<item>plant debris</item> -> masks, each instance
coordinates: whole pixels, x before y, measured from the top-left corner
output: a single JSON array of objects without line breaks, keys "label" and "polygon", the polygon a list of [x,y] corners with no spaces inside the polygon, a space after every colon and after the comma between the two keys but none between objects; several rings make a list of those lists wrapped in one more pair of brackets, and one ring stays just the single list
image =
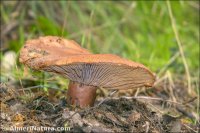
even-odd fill
[{"label": "plant debris", "polygon": [[[21,92],[12,86],[1,84],[1,113],[2,125],[1,129],[6,127],[15,126],[19,127],[22,126],[49,126],[53,127],[62,126],[66,126],[66,125],[70,127],[70,132],[124,132],[187,132],[195,132],[197,129],[197,125],[192,125],[186,122],[182,119],[185,114],[181,113],[182,115],[175,117],[165,113],[165,114],[159,112],[152,108],[149,103],[137,98],[111,98],[107,99],[102,102],[98,101],[99,105],[91,108],[81,109],[72,107],[65,103],[65,98],[59,98],[51,100],[52,95],[48,95],[45,91],[38,90]],[[27,98],[27,95],[32,96]],[[50,90],[49,94],[52,92]]]}]

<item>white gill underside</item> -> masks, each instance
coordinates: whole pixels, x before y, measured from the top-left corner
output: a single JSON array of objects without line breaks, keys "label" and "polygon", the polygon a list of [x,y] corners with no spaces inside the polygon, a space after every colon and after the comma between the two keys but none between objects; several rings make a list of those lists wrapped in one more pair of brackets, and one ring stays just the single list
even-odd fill
[{"label": "white gill underside", "polygon": [[152,76],[147,71],[142,68],[134,68],[128,67],[112,64],[112,65],[107,63],[101,64],[86,64],[82,63],[84,64],[74,64],[59,66],[51,66],[44,69],[46,71],[57,73],[62,75],[68,78],[72,81],[74,81],[88,85],[90,85],[107,88],[110,89],[129,89],[144,86],[144,84],[151,83],[152,81]]}]

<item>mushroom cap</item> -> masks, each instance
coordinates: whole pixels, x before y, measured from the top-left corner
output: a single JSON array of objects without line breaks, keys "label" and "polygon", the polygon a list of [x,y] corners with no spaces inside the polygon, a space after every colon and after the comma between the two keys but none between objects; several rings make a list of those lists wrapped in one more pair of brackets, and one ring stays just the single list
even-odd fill
[{"label": "mushroom cap", "polygon": [[[34,40],[27,41],[26,45],[21,51],[20,58],[20,62],[21,62],[30,67],[37,70],[42,70],[50,72],[57,73],[66,77],[72,81],[75,81],[87,85],[96,86],[111,89],[128,89],[146,86],[152,86],[155,81],[155,77],[150,70],[143,65],[126,59],[121,58],[118,56],[110,54],[92,54],[87,51],[76,44],[75,42],[66,40],[61,38],[62,45],[55,43],[56,37],[43,37],[38,39]],[[53,43],[48,39],[53,39]],[[45,42],[40,40],[44,38]]]},{"label": "mushroom cap", "polygon": [[64,56],[82,54],[91,54],[89,51],[83,48],[78,44],[75,41],[71,40],[63,39],[63,38],[55,36],[47,36],[43,37],[39,37],[38,39],[33,39],[26,41],[25,45],[24,46],[21,50],[20,55],[20,62],[26,64],[25,62],[29,60],[35,59],[39,59],[39,58],[48,56],[50,58],[60,57]]}]

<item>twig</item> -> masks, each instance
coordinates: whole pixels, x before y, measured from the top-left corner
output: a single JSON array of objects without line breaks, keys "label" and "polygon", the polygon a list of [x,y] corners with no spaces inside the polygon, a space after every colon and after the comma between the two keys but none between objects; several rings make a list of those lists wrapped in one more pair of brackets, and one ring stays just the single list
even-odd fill
[{"label": "twig", "polygon": [[108,94],[108,97],[110,97],[114,95],[115,93],[119,91],[120,90],[115,90],[111,92]]},{"label": "twig", "polygon": [[157,110],[160,114],[164,114],[164,112],[159,109],[152,104],[150,103],[147,104],[149,105],[153,108]]},{"label": "twig", "polygon": [[145,133],[149,133],[149,126],[150,124],[147,120],[145,126],[146,124],[146,128]]},{"label": "twig", "polygon": [[193,114],[188,112],[182,108],[181,109],[178,105],[176,108],[177,112],[178,111],[184,115],[185,116],[193,120],[193,119],[197,119],[193,116]]},{"label": "twig", "polygon": [[167,74],[169,82],[169,85],[168,89],[169,87],[170,97],[172,97],[172,100],[176,102],[177,101],[175,96],[174,95],[173,89],[175,86],[170,72],[168,71],[167,70]]},{"label": "twig", "polygon": [[67,4],[67,8],[64,8],[64,12],[65,11],[64,14],[64,22],[63,20],[62,28],[61,37],[63,37],[66,24],[67,17],[68,13],[68,11],[66,11],[68,8],[69,10],[69,4]]},{"label": "twig", "polygon": [[198,98],[196,97],[194,97],[189,100],[183,103],[184,104],[188,104],[192,102]]},{"label": "twig", "polygon": [[137,88],[137,89],[134,96],[136,96],[134,97],[138,96],[140,89],[141,88]]},{"label": "twig", "polygon": [[[56,90],[60,90],[58,88],[54,88],[49,86],[43,85],[36,85],[38,86],[33,86],[21,89],[17,89],[20,90],[29,90],[37,88],[45,88],[43,87],[50,88]],[[61,89],[60,91],[62,91]]]},{"label": "twig", "polygon": [[188,93],[191,94],[192,94],[191,83],[191,79],[189,70],[187,62],[185,58],[184,52],[182,47],[180,39],[178,33],[176,26],[175,20],[173,16],[171,7],[170,2],[169,0],[165,1],[167,2],[167,5],[170,18],[172,26],[172,28],[174,32],[175,36],[179,49],[183,62],[185,69],[187,77],[188,85]]},{"label": "twig", "polygon": [[[24,89],[23,86],[22,82],[20,77],[18,75],[18,77],[20,84],[21,87],[24,94],[26,94],[24,90],[22,89]],[[16,69],[19,73],[19,69],[18,69],[16,61],[15,62]]]},{"label": "twig", "polygon": [[[199,105],[200,101],[200,95],[197,95],[197,110],[196,108],[197,115],[199,113],[200,109],[200,103]],[[200,85],[198,81],[196,81],[196,90],[197,94],[200,94],[200,90],[199,89]],[[199,119],[199,124],[200,122],[200,117]]]},{"label": "twig", "polygon": [[159,84],[161,82],[167,79],[168,78],[166,74],[160,78],[157,78],[159,79],[155,81],[154,86]]},{"label": "twig", "polygon": [[[183,124],[185,127],[191,130],[196,133],[198,133],[198,131],[196,131],[189,126],[185,124]],[[198,128],[198,127],[197,126],[197,128]]]},{"label": "twig", "polygon": [[112,98],[114,99],[118,99],[122,98],[129,99],[141,99],[152,100],[156,100],[166,102],[174,103],[175,104],[185,106],[181,103],[169,100],[165,100],[160,98],[150,97],[144,96],[130,97],[124,96],[122,97],[118,97],[120,98],[116,97]]},{"label": "twig", "polygon": [[167,69],[177,58],[180,54],[179,50],[175,55],[172,56],[172,57],[167,63],[164,67],[162,67],[157,75],[160,75],[167,70]]},{"label": "twig", "polygon": [[17,89],[20,90],[29,90],[37,88],[43,88],[43,86],[41,85],[36,85],[38,86],[33,86],[21,89]]}]

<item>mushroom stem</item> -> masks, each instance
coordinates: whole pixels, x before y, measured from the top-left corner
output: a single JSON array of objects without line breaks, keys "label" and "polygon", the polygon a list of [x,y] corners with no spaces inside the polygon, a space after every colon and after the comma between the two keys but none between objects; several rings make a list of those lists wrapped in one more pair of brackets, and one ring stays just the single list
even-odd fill
[{"label": "mushroom stem", "polygon": [[90,106],[93,106],[94,104],[95,98],[96,100],[96,93],[97,87],[93,86],[90,86],[79,83],[78,82],[70,81],[68,88],[67,96],[67,100],[70,105],[80,106],[82,108]]}]

